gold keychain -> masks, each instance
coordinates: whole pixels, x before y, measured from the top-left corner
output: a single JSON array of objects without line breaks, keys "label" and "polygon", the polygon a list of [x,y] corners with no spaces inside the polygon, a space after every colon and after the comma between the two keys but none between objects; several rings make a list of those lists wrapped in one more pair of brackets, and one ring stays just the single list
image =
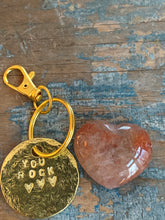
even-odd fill
[{"label": "gold keychain", "polygon": [[[32,80],[35,75],[34,72],[27,73],[23,67],[15,65],[6,70],[3,78],[5,83],[13,89],[27,96],[33,100],[34,106],[36,109],[31,119],[29,126],[29,140],[23,142],[16,146],[7,156],[2,164],[0,176],[0,183],[3,194],[8,204],[22,215],[32,218],[44,218],[49,217],[58,213],[65,209],[73,200],[77,190],[79,182],[79,175],[76,160],[67,148],[67,147],[70,142],[74,132],[75,123],[73,110],[69,104],[64,100],[56,98],[52,99],[48,89],[43,86],[36,87],[33,83]],[[46,138],[33,138],[33,132],[36,119],[40,113],[46,114],[51,110],[52,102],[60,102],[65,106],[68,112],[70,122],[68,134],[63,144],[61,144],[55,140]],[[9,73],[14,70],[20,70],[24,77],[23,81],[17,88],[9,83],[7,77]],[[37,107],[36,103],[42,99],[42,89],[47,92],[49,99],[43,102]],[[48,108],[44,111],[43,110],[48,104]]]}]

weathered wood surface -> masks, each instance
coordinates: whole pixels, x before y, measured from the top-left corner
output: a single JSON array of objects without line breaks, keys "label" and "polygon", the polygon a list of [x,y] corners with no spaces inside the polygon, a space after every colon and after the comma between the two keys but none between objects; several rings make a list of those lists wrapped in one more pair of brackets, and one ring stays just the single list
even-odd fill
[{"label": "weathered wood surface", "polygon": [[[34,81],[36,85],[42,84],[48,86],[52,95],[64,98],[72,105],[76,118],[76,130],[88,120],[98,118],[118,123],[124,121],[138,124],[147,130],[152,140],[153,146],[153,155],[150,165],[140,176],[130,183],[118,189],[108,190],[94,183],[79,166],[81,176],[79,190],[73,203],[62,213],[50,219],[63,220],[83,219],[98,220],[165,220],[165,102],[164,98],[165,92],[165,0],[118,0],[40,0],[36,1],[30,0],[0,0],[0,93],[0,163],[15,145],[28,138],[28,124],[33,110],[31,101],[4,85],[2,78],[5,69],[14,64],[19,64],[25,67],[29,72],[33,70],[37,73]],[[40,116],[35,128],[35,136],[55,138],[59,141],[63,141],[67,132],[68,124],[67,114],[61,106],[54,105],[53,111],[48,115]],[[15,220],[26,219],[9,208],[0,193],[0,220]],[[19,77],[16,71],[9,79],[16,82]],[[69,147],[73,152],[73,140]]]}]

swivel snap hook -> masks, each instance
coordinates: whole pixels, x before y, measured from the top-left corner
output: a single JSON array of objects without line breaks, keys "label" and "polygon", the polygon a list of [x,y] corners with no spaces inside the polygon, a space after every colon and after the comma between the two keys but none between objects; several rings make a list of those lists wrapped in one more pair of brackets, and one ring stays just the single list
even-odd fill
[{"label": "swivel snap hook", "polygon": [[[13,89],[19,92],[24,95],[28,96],[29,98],[35,102],[41,101],[42,95],[41,89],[37,88],[32,81],[35,75],[35,73],[36,72],[32,71],[28,74],[24,68],[22,66],[18,65],[14,65],[10,67],[5,71],[3,78],[4,82],[4,83]],[[18,70],[22,73],[23,77],[23,80],[21,84],[17,87],[13,85],[8,82],[8,78],[7,78],[9,73],[14,70]]]}]

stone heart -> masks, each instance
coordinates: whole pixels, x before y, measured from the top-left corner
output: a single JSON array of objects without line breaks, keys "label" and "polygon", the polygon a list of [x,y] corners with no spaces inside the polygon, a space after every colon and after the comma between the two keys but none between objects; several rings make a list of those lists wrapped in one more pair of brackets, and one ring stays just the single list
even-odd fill
[{"label": "stone heart", "polygon": [[152,151],[152,147],[150,139],[147,133],[142,128],[135,124],[125,123],[117,125],[110,124],[104,121],[96,120],[85,124],[79,129],[75,137],[74,145],[74,149],[77,157],[80,163],[89,176],[97,182],[105,187],[110,189],[118,187],[130,181],[134,178],[138,176],[147,166],[151,158]]}]

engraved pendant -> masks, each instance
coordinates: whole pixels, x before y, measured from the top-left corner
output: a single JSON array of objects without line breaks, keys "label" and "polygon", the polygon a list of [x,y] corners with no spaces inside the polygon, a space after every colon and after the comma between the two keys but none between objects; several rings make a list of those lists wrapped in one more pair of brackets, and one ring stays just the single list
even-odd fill
[{"label": "engraved pendant", "polygon": [[28,217],[33,218],[43,218],[51,216],[56,214],[60,212],[66,208],[73,200],[77,190],[79,181],[79,174],[76,161],[71,153],[67,149],[62,153],[57,156],[49,158],[41,158],[34,154],[32,149],[34,145],[35,146],[40,147],[43,151],[48,153],[58,148],[61,144],[53,139],[41,138],[36,138],[29,140],[25,141],[16,146],[7,156],[4,161],[1,169],[0,180],[2,192],[6,200],[10,206],[21,214]]}]

